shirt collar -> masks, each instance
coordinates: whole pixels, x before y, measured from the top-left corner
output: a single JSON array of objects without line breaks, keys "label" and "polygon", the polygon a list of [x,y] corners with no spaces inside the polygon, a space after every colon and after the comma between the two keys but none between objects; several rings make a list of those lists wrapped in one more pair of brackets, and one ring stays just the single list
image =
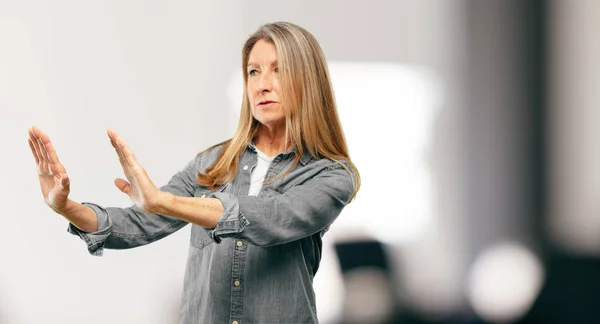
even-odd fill
[{"label": "shirt collar", "polygon": [[[312,157],[308,152],[306,149],[305,151],[299,162],[304,166],[309,162]],[[281,153],[278,155],[282,155],[285,157],[295,155],[297,151],[297,147],[292,149],[286,152]],[[252,141],[248,144],[248,148],[255,152],[258,150]]]}]

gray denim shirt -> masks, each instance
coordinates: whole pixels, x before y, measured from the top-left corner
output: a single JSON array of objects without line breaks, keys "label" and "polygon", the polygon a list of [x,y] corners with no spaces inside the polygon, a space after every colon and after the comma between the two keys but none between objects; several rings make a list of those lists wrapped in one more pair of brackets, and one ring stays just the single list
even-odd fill
[{"label": "gray denim shirt", "polygon": [[[159,189],[184,197],[210,197],[220,199],[225,209],[215,229],[208,229],[192,224],[190,244],[183,289],[180,323],[317,323],[315,296],[312,283],[321,258],[322,237],[352,196],[354,188],[353,176],[337,162],[327,159],[315,159],[306,153],[288,175],[271,183],[265,183],[257,196],[248,196],[251,172],[257,163],[256,148],[250,144],[240,158],[238,171],[234,180],[214,192],[196,183],[196,172],[201,172],[214,163],[221,146],[197,155],[184,169],[173,176],[169,183]],[[106,208],[90,203],[84,203],[97,213],[99,231],[91,233],[82,232],[70,223],[68,231],[86,241],[90,254],[101,256],[104,249],[124,249],[138,247],[160,239],[184,227],[188,222],[167,216],[147,213],[134,206],[127,208]],[[265,179],[274,178],[284,173],[291,165],[296,154],[294,150],[276,156],[269,167]]]}]

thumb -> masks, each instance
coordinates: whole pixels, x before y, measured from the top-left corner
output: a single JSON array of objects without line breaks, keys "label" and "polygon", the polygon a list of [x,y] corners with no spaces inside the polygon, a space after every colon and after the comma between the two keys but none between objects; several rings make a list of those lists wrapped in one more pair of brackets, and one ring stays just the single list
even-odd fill
[{"label": "thumb", "polygon": [[65,174],[61,176],[60,182],[61,186],[60,191],[69,191],[70,189],[70,180],[67,174]]},{"label": "thumb", "polygon": [[114,183],[119,190],[124,193],[129,195],[131,185],[128,182],[121,178],[118,178],[114,180]]}]

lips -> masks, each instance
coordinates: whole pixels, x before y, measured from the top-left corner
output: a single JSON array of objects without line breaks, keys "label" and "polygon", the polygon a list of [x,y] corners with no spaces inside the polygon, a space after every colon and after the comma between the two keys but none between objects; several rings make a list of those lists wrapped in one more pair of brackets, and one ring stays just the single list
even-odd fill
[{"label": "lips", "polygon": [[262,101],[257,104],[260,105],[266,105],[274,103],[276,103],[275,101],[267,100],[263,101]]}]

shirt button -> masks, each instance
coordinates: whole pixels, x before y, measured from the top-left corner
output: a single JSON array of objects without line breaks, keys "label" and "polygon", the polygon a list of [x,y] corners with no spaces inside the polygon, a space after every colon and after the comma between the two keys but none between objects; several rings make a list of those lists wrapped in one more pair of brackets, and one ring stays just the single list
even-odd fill
[{"label": "shirt button", "polygon": [[236,280],[234,283],[235,286],[238,287],[240,286],[240,281]]},{"label": "shirt button", "polygon": [[238,241],[237,244],[238,247],[241,247],[243,245],[242,241]]},{"label": "shirt button", "polygon": [[231,323],[234,324],[238,324],[238,321],[235,320]]},{"label": "shirt button", "polygon": [[246,170],[244,171],[248,170],[249,167],[246,165],[243,167],[243,170]]}]

